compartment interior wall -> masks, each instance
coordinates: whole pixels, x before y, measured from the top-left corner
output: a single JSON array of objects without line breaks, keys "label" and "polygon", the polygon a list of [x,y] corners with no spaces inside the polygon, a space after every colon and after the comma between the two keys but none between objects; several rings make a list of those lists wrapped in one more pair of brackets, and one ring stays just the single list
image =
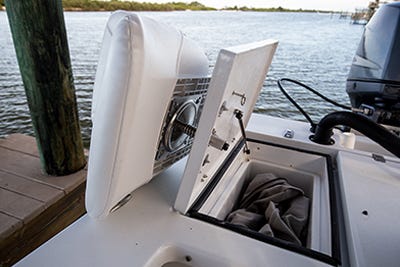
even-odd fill
[{"label": "compartment interior wall", "polygon": [[311,202],[309,217],[309,226],[307,242],[307,247],[330,255],[331,251],[331,243],[329,195],[328,176],[327,172],[326,159],[322,156],[292,150],[278,147],[254,143],[250,143],[251,154],[247,155],[243,153],[238,154],[217,185],[199,210],[199,212],[223,221],[236,205],[243,189],[256,174],[270,172],[278,176],[286,178],[291,185],[301,188],[304,192],[306,196],[310,198]]}]

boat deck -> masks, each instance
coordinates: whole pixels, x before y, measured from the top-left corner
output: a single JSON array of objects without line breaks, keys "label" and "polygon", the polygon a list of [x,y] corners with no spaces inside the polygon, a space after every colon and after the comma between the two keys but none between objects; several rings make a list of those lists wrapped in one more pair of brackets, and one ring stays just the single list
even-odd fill
[{"label": "boat deck", "polygon": [[35,138],[20,134],[13,134],[4,139],[0,139],[0,262],[0,266],[9,266],[16,262],[70,224],[85,213],[84,198],[86,176],[87,170],[85,169],[71,175],[59,177],[46,176],[41,170]]}]

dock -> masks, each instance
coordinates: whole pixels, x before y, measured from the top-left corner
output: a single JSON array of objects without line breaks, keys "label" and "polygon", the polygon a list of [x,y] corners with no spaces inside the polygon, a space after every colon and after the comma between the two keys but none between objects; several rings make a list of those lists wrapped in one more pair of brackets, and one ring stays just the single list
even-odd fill
[{"label": "dock", "polygon": [[86,168],[71,175],[57,177],[45,175],[41,169],[40,161],[35,138],[20,134],[13,134],[4,139],[0,139],[0,267],[11,266],[73,222],[85,213],[84,198],[87,170]]}]

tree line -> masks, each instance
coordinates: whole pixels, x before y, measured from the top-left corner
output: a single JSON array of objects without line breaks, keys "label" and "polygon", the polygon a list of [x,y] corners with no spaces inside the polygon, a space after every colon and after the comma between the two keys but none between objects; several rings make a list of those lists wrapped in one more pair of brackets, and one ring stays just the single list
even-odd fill
[{"label": "tree line", "polygon": [[172,11],[195,10],[215,10],[215,8],[208,7],[198,2],[185,3],[183,2],[171,2],[163,4],[154,3],[146,2],[137,2],[123,1],[113,0],[109,1],[91,0],[62,0],[63,4],[64,10],[69,11],[74,11],[78,10],[87,11],[113,11],[117,10],[140,11]]},{"label": "tree line", "polygon": [[304,9],[290,9],[284,8],[280,6],[279,7],[263,8],[250,8],[246,6],[240,6],[242,7],[234,6],[232,7],[227,7],[223,8],[223,10],[240,11],[245,11],[264,12],[315,12],[330,13],[330,11],[321,11],[313,9],[314,10]]},{"label": "tree line", "polygon": [[[117,10],[140,11],[175,11],[194,10],[192,11],[201,10],[217,10],[214,8],[208,7],[196,1],[188,3],[184,2],[170,2],[163,4],[147,2],[138,2],[114,0],[109,1],[99,0],[62,0],[64,11],[113,11]],[[305,10],[301,9],[295,10],[280,7],[264,8],[250,8],[246,6],[238,7],[237,5],[232,7],[226,7],[221,10],[240,11],[274,12],[316,12],[319,10]],[[5,5],[5,1],[13,1],[11,0],[0,0],[0,7]],[[326,11],[318,11],[321,12],[328,12]]]}]

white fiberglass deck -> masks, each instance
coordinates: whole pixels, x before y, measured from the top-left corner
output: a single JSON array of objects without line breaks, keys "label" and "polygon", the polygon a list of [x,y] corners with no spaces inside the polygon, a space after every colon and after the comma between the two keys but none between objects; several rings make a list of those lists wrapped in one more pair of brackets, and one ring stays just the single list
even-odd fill
[{"label": "white fiberglass deck", "polygon": [[[86,215],[21,261],[17,266],[160,266],[169,262],[186,262],[187,266],[330,266],[317,260],[243,236],[239,234],[180,214],[172,209],[185,163],[184,159],[147,184],[135,191],[134,199],[102,221],[95,220]],[[346,227],[350,248],[344,258],[350,258],[351,266],[366,266],[374,256],[379,262],[382,254],[388,259],[397,258],[395,250],[386,248],[399,248],[400,240],[392,230],[384,227],[373,229],[375,238],[383,237],[379,240],[356,239],[356,247],[352,242],[360,229],[364,232],[369,225],[366,220],[358,222],[353,212],[365,199],[370,203],[377,197],[382,197],[382,194],[374,194],[375,190],[383,193],[389,180],[393,192],[399,192],[400,176],[399,168],[391,167],[382,179],[368,178],[377,181],[365,194],[357,194],[357,201],[353,202],[354,197],[350,192],[359,190],[359,184],[353,181],[363,182],[356,167],[348,174],[346,165],[341,176],[346,178],[343,203],[348,205],[345,210],[352,213],[345,215]],[[325,147],[308,142],[308,124],[257,115],[253,115],[248,128],[249,137],[257,136],[267,141],[328,152],[336,157],[339,146]],[[343,149],[338,160],[346,164],[357,165],[367,157],[372,153]],[[280,137],[289,124],[294,127],[295,135],[292,140]],[[398,206],[393,204],[385,219],[388,220],[400,213]],[[379,170],[379,163],[371,160],[370,164],[363,163],[359,166],[366,169]],[[387,243],[387,246],[370,251],[371,246],[365,246],[366,242]],[[398,204],[400,194],[390,193],[387,200]],[[399,160],[388,157],[391,166],[398,166]],[[375,207],[368,207],[369,216],[373,219]],[[398,262],[386,262],[385,266],[395,266]],[[354,261],[358,257],[368,257],[361,261]],[[368,176],[368,170],[363,170],[362,175]],[[387,236],[393,236],[387,240]]]}]

